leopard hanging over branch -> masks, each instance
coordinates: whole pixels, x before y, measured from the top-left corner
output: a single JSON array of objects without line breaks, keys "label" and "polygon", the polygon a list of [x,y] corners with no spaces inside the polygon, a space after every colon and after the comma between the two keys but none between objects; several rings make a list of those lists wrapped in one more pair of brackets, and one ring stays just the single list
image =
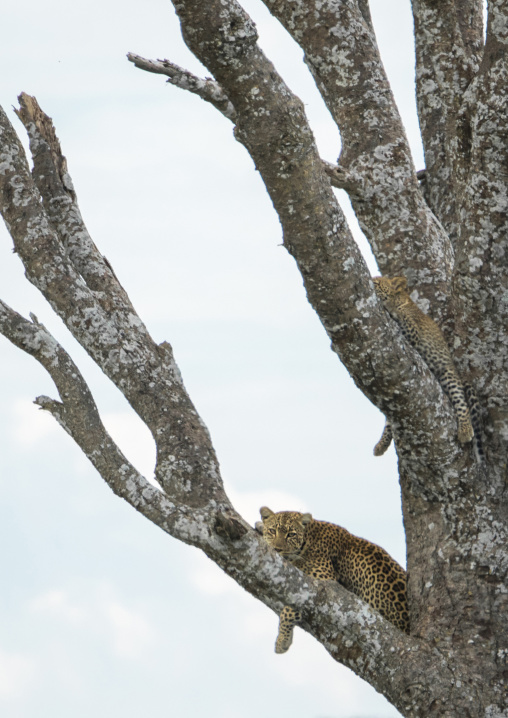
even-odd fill
[{"label": "leopard hanging over branch", "polygon": [[[479,459],[483,459],[478,405],[472,388],[464,385],[457,372],[447,344],[438,325],[411,300],[405,276],[390,277],[373,277],[376,294],[392,318],[398,323],[404,336],[424,360],[440,384],[451,403],[457,417],[458,427],[457,436],[460,443],[467,443],[474,438]],[[381,456],[388,448],[392,439],[391,424],[387,421],[381,438],[374,448],[374,456]]]},{"label": "leopard hanging over branch", "polygon": [[[357,595],[403,631],[409,632],[409,614],[408,609],[406,572],[385,550],[370,541],[357,537],[338,525],[313,519],[311,514],[288,511],[275,513],[265,506],[260,511],[262,522],[257,522],[256,527],[267,543],[285,559],[305,573],[321,580],[334,580]],[[285,653],[292,643],[293,629],[301,620],[300,610],[285,605],[280,615],[279,631],[275,649],[276,653]]]}]

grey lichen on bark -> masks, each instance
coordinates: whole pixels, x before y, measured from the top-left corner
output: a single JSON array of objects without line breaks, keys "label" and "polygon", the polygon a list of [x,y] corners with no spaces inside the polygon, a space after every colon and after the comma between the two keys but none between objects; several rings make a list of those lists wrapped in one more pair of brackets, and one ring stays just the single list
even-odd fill
[{"label": "grey lichen on bark", "polygon": [[[18,114],[29,135],[34,168],[30,173],[22,147],[4,112],[0,116],[0,207],[27,275],[100,368],[121,391],[151,432],[157,447],[156,486],[132,467],[106,432],[89,389],[69,355],[34,317],[31,322],[0,302],[0,332],[46,367],[54,381],[60,398],[40,397],[35,401],[69,433],[115,492],[170,535],[200,548],[243,587],[276,611],[289,602],[303,613],[302,626],[323,644],[332,657],[348,666],[386,696],[405,716],[494,717],[508,715],[506,680],[508,502],[506,488],[508,361],[508,278],[506,252],[508,230],[506,64],[508,9],[505,2],[492,1],[484,43],[480,0],[414,0],[417,97],[426,161],[422,193],[402,122],[381,61],[367,1],[265,0],[266,5],[304,51],[305,61],[341,133],[342,149],[337,165],[321,160],[301,100],[293,94],[258,45],[255,24],[235,0],[174,0],[186,43],[213,76],[203,80],[168,60],[151,61],[130,53],[129,60],[140,69],[167,76],[171,84],[201,97],[235,125],[235,137],[250,152],[281,222],[284,245],[297,262],[309,301],[319,317],[335,351],[363,393],[388,416],[397,447],[407,549],[412,634],[407,637],[344,588],[309,578],[272,553],[236,511],[225,493],[211,437],[189,397],[169,343],[156,344],[84,225],[66,162],[51,121],[31,97],[21,94]],[[457,444],[454,414],[437,381],[377,300],[367,268],[331,186],[346,190],[383,274],[405,274],[414,298],[442,327],[461,376],[473,383],[479,398],[486,439],[487,467],[479,472],[472,447]]]}]

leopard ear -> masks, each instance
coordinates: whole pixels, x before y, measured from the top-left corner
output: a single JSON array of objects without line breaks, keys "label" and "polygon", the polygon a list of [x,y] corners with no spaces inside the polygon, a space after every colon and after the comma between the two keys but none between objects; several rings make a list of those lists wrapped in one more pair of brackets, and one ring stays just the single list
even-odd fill
[{"label": "leopard ear", "polygon": [[304,527],[308,524],[313,520],[312,515],[311,513],[306,513],[301,515],[301,522]]},{"label": "leopard ear", "polygon": [[267,507],[264,506],[260,508],[260,514],[263,521],[275,514],[272,510]]},{"label": "leopard ear", "polygon": [[405,276],[396,276],[398,277],[393,277],[392,282],[393,287],[397,291],[407,292],[408,291],[407,280]]},{"label": "leopard ear", "polygon": [[264,531],[263,530],[263,522],[261,521],[257,521],[254,526],[255,530],[260,534],[263,535]]}]

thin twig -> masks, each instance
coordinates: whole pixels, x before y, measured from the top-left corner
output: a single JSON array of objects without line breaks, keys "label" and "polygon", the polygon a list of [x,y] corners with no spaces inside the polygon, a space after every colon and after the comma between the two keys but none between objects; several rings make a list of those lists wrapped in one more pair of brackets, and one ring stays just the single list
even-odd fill
[{"label": "thin twig", "polygon": [[128,53],[127,57],[135,66],[148,72],[164,75],[168,77],[167,82],[197,95],[214,106],[229,120],[236,121],[236,110],[220,84],[209,78],[200,78],[189,71],[167,60],[149,60],[133,53]]}]

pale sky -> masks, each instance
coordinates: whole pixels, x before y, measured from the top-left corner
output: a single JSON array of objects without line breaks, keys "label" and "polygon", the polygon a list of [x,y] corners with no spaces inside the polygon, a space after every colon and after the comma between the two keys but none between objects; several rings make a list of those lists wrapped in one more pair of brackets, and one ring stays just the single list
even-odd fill
[{"label": "pale sky", "polygon": [[[33,1],[2,7],[0,101],[21,133],[23,129],[11,110],[20,91],[35,95],[44,111],[53,118],[88,227],[99,249],[106,255],[156,341],[170,340],[187,387],[213,438],[229,495],[248,521],[254,524],[263,503],[275,510],[304,509],[381,545],[404,565],[405,551],[394,450],[375,460],[372,452],[385,420],[357,389],[329,347],[329,340],[307,301],[295,263],[281,245],[281,228],[264,186],[244,148],[233,139],[232,125],[208,104],[165,83],[164,78],[135,69],[125,58],[128,50],[150,58],[167,58],[201,75],[208,74],[184,46],[172,5],[164,0]],[[179,717],[258,718],[260,712],[280,718],[393,718],[399,714],[369,686],[332,660],[322,647],[298,628],[291,651],[280,657],[273,652],[278,618],[223,574],[199,552],[168,537],[113,494],[62,429],[31,402],[39,394],[57,395],[46,371],[0,336],[0,434],[0,571],[0,714],[4,718]],[[108,429],[137,468],[151,476],[155,452],[150,434],[25,278],[3,223],[0,229],[0,297],[25,316],[32,311],[72,354],[91,386]],[[257,23],[261,45],[293,90],[303,99],[323,157],[334,162],[339,151],[338,134],[302,61],[302,53],[257,0],[242,3]],[[371,0],[382,53],[413,146],[417,168],[422,167],[414,100],[414,65],[409,0]]]}]

